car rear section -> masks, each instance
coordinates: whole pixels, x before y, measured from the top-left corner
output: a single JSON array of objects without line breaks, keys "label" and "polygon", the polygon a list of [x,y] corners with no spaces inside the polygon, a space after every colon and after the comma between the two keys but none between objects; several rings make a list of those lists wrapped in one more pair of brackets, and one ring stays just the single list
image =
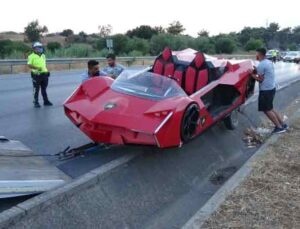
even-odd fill
[{"label": "car rear section", "polygon": [[108,87],[99,93],[90,93],[97,84],[102,82],[98,80],[91,80],[78,88],[72,97],[65,102],[64,107],[67,117],[83,132],[91,139],[95,142],[101,143],[120,144],[132,144],[155,145],[159,147],[166,147],[177,146],[181,144],[180,137],[179,128],[182,112],[186,103],[190,100],[186,97],[175,97],[160,101],[141,98],[134,96],[120,93],[113,90]]}]

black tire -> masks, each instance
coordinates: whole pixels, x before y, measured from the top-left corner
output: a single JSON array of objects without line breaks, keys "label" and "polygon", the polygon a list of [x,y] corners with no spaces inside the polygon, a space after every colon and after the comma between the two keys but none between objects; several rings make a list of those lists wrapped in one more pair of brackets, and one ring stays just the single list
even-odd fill
[{"label": "black tire", "polygon": [[223,121],[224,121],[225,127],[230,130],[233,130],[237,128],[239,123],[238,116],[238,110],[233,110],[230,114],[229,116],[225,117]]},{"label": "black tire", "polygon": [[180,129],[181,135],[182,142],[185,143],[192,139],[195,134],[198,125],[199,115],[199,107],[195,104],[190,104],[186,109],[182,119],[181,126],[181,131]]}]

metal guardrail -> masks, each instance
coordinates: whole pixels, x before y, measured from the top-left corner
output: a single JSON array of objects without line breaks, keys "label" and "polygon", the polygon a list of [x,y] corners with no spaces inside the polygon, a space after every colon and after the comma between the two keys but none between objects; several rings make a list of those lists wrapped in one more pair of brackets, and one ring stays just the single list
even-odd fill
[{"label": "metal guardrail", "polygon": [[[102,57],[91,57],[89,58],[55,58],[47,59],[47,64],[56,64],[58,65],[63,64],[67,65],[70,70],[72,66],[72,64],[81,63],[86,63],[88,60],[93,59],[97,60],[101,63],[106,62],[106,58]],[[8,60],[3,59],[5,60],[0,60],[0,66],[9,67],[9,72],[13,74],[13,70],[14,66],[23,66],[27,65],[27,60],[25,59],[6,59]],[[136,61],[140,61],[143,62],[139,64],[145,65],[146,60],[147,61],[154,60],[156,56],[144,56],[142,57],[118,57],[118,61],[124,63],[125,63],[129,66]],[[253,59],[255,55],[236,55],[221,54],[219,55],[214,55],[217,57],[222,58],[226,58],[230,59],[234,58],[239,59]]]},{"label": "metal guardrail", "polygon": [[[98,61],[102,62],[106,61],[106,58],[102,57],[94,57],[92,58],[55,58],[47,59],[47,63],[50,64],[65,64],[82,62],[86,62],[91,59],[94,59]],[[25,59],[6,59],[8,60],[3,59],[5,60],[0,60],[0,66],[15,65],[25,65],[27,64],[27,60]],[[124,62],[129,62],[139,60],[152,60],[156,57],[152,56],[144,56],[142,57],[118,57],[118,60]]]},{"label": "metal guardrail", "polygon": [[[93,59],[98,61],[101,63],[106,62],[106,58],[102,57],[91,57],[89,58],[55,58],[47,59],[47,64],[49,65],[53,64],[54,65],[68,65],[68,66],[69,71],[72,67],[72,64],[81,63],[86,63],[88,60]],[[0,60],[0,66],[7,67],[9,68],[9,73],[12,74],[14,70],[14,66],[23,66],[27,65],[27,60],[25,59],[8,59],[6,60]],[[143,62],[139,64],[145,65],[146,60],[147,61],[154,60],[156,56],[144,56],[142,57],[118,57],[118,61],[124,63],[125,63],[129,66],[136,61],[140,61]],[[0,73],[1,75],[1,70]]]}]

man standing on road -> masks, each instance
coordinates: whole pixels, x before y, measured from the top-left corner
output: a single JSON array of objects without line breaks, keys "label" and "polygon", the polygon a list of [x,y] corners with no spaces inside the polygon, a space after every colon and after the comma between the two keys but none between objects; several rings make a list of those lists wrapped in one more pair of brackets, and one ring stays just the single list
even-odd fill
[{"label": "man standing on road", "polygon": [[34,42],[32,47],[33,49],[33,53],[28,56],[28,60],[27,64],[28,66],[31,70],[31,75],[33,84],[34,98],[33,102],[35,108],[40,108],[39,99],[39,91],[41,87],[41,91],[43,98],[44,102],[44,106],[52,106],[53,104],[49,101],[46,90],[48,85],[48,78],[50,74],[47,69],[46,64],[46,57],[45,57],[43,45],[39,42]]},{"label": "man standing on road", "polygon": [[273,63],[276,63],[277,57],[277,50],[273,50],[272,53],[272,59]]},{"label": "man standing on road", "polygon": [[101,71],[99,66],[99,62],[95,60],[89,60],[87,64],[88,70],[84,73],[81,75],[82,81],[82,83],[91,78],[101,76],[106,76],[107,74],[105,72]]},{"label": "man standing on road", "polygon": [[258,72],[250,71],[252,77],[259,82],[259,91],[258,106],[258,110],[264,112],[267,117],[274,123],[275,127],[272,133],[283,133],[288,129],[288,125],[284,123],[282,119],[278,113],[273,108],[273,102],[276,91],[275,80],[275,76],[274,67],[271,61],[266,58],[266,49],[260,48],[255,51],[257,51],[256,58],[260,62],[256,70]]},{"label": "man standing on road", "polygon": [[109,53],[111,54],[108,54],[106,58],[107,58],[107,64],[108,64],[103,70],[106,74],[114,79],[116,79],[125,68],[121,65],[116,63],[116,58],[115,54]]}]

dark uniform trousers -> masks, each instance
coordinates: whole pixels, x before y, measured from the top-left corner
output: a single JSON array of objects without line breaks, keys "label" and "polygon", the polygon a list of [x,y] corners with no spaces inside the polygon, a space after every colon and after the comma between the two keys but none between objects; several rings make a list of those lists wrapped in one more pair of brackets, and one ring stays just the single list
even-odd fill
[{"label": "dark uniform trousers", "polygon": [[33,89],[34,103],[38,103],[39,99],[39,92],[41,87],[41,92],[44,102],[47,102],[48,100],[47,91],[46,91],[48,84],[48,79],[49,75],[46,73],[47,74],[43,74],[43,73],[39,75],[32,73],[31,74],[33,85]]}]

